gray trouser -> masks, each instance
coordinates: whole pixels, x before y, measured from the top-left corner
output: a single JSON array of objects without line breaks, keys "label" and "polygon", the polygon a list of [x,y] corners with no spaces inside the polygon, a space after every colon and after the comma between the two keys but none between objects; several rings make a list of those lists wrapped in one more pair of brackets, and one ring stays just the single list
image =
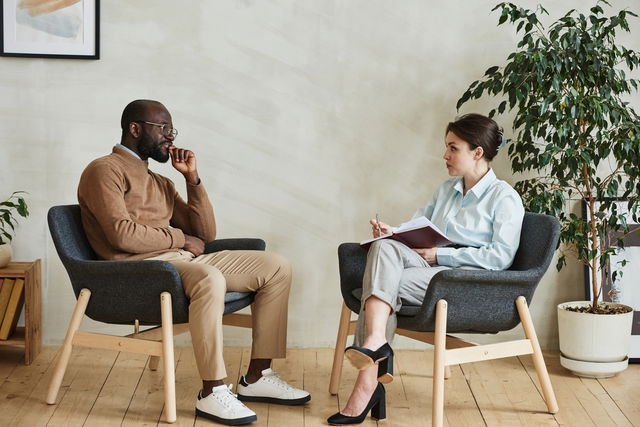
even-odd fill
[{"label": "gray trouser", "polygon": [[364,310],[365,302],[370,296],[374,296],[384,301],[392,308],[392,312],[387,323],[386,336],[388,342],[392,342],[397,325],[396,313],[402,305],[421,305],[428,285],[435,274],[450,267],[435,265],[431,266],[417,253],[402,243],[389,239],[383,239],[374,242],[369,248],[366,267],[363,279],[363,290],[361,307],[354,339],[354,345],[362,345],[367,334]]}]

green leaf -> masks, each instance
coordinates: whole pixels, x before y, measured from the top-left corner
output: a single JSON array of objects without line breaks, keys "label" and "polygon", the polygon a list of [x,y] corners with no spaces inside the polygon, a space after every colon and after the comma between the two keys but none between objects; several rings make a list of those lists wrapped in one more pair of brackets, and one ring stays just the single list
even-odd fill
[{"label": "green leaf", "polygon": [[494,74],[499,68],[499,66],[493,66],[486,70],[485,75],[486,76],[488,76]]}]

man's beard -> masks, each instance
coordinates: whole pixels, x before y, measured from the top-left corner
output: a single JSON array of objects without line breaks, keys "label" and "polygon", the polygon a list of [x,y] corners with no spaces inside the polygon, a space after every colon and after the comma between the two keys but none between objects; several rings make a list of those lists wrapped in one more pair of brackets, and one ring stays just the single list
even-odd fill
[{"label": "man's beard", "polygon": [[138,146],[138,150],[142,157],[151,158],[161,163],[165,163],[169,160],[170,156],[168,152],[163,152],[162,147],[164,144],[164,142],[160,143],[155,142],[150,136],[145,133],[141,136],[141,140]]}]

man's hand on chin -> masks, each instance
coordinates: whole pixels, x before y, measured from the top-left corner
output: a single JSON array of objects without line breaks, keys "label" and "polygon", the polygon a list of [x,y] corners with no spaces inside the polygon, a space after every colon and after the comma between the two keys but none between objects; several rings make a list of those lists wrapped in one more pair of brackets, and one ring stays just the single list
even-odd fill
[{"label": "man's hand on chin", "polygon": [[173,145],[169,146],[169,152],[171,159],[172,166],[184,176],[187,182],[193,185],[197,185],[200,181],[197,170],[196,158],[194,153],[187,149],[179,148]]},{"label": "man's hand on chin", "polygon": [[203,241],[197,237],[185,234],[185,244],[182,249],[192,253],[196,257],[201,255],[204,251],[205,245],[204,241]]}]

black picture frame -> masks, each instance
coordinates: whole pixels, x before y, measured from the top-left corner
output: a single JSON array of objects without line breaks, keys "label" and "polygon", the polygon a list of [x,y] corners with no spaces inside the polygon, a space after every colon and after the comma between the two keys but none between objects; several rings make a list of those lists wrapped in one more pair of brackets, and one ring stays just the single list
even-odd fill
[{"label": "black picture frame", "polygon": [[0,10],[0,56],[9,57],[83,59],[96,60],[100,58],[100,45],[99,41],[100,27],[100,0],[70,0],[67,5],[56,10],[49,10],[62,3],[52,0],[35,0],[26,5],[20,5],[20,0],[3,0]]},{"label": "black picture frame", "polygon": [[[640,236],[636,233],[630,233],[623,239],[625,247],[625,254],[613,258],[614,263],[618,257],[626,259],[628,262],[624,269],[625,273],[620,280],[619,286],[623,291],[622,296],[615,301],[631,306],[634,310],[633,316],[632,333],[629,354],[629,363],[640,363],[640,287],[631,285],[628,281],[637,280],[640,275],[635,273],[630,267],[640,271]],[[590,301],[592,297],[591,276],[589,268],[584,265],[584,274],[585,300]],[[613,281],[610,273],[603,284],[601,295],[606,295],[613,287]],[[626,206],[627,201],[619,198],[611,198],[606,200],[621,204],[617,212],[627,212]],[[582,201],[582,215],[585,220],[589,220],[587,205],[585,200]],[[640,226],[640,225],[632,222],[627,222],[631,230]],[[635,295],[631,292],[626,296],[624,290],[632,291],[636,288]],[[617,236],[613,233],[610,240],[613,241]],[[596,204],[600,203],[596,200]]]}]

